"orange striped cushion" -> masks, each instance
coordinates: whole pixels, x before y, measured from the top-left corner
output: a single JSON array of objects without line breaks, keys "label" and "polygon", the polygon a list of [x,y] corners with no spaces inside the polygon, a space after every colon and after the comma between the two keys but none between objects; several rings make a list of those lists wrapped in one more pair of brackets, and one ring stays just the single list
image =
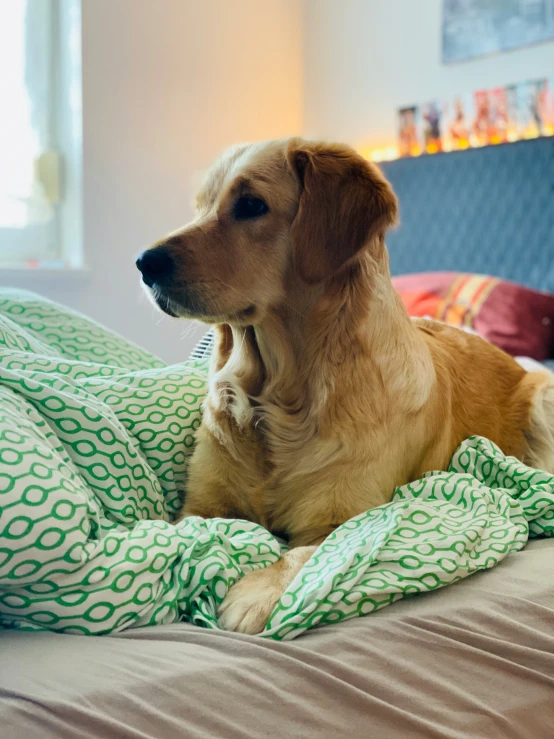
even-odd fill
[{"label": "orange striped cushion", "polygon": [[493,343],[514,356],[528,356],[542,361],[554,355],[554,295],[538,292],[508,281],[486,275],[459,273],[436,273],[430,272],[393,278],[393,284],[399,293],[410,316],[426,316],[454,325],[473,329]]}]

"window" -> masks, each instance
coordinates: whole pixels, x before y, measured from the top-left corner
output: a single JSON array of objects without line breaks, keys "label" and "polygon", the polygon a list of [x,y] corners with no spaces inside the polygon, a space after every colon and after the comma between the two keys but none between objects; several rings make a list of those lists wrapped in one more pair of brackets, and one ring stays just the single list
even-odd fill
[{"label": "window", "polygon": [[78,266],[80,261],[80,109],[80,23],[78,3],[73,0],[0,0],[0,266]]}]

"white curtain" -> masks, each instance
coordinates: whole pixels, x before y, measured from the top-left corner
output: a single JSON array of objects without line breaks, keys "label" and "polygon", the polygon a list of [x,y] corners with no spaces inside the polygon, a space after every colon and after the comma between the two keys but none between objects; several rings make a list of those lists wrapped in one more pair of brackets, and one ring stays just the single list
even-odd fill
[{"label": "white curtain", "polygon": [[53,58],[52,9],[51,0],[0,0],[0,228],[18,229],[49,222],[53,216],[53,210],[46,199],[40,182],[36,177],[36,162],[41,153],[51,146],[53,106]]}]

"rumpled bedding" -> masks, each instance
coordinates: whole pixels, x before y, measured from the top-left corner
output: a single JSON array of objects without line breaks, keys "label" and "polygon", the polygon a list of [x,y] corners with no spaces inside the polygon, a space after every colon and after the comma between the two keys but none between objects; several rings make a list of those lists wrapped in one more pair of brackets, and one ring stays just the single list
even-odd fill
[{"label": "rumpled bedding", "polygon": [[[207,361],[194,359],[172,367],[81,315],[31,293],[6,289],[0,292],[0,625],[5,628],[44,629],[77,634],[106,634],[140,626],[186,621],[217,629],[217,609],[229,588],[244,574],[278,561],[285,545],[259,525],[243,520],[189,518],[174,525],[172,519],[186,491],[186,472],[207,386]],[[289,640],[310,628],[368,614],[406,596],[437,589],[494,565],[526,544],[529,538],[554,535],[554,477],[507,457],[489,440],[472,436],[457,449],[447,472],[430,472],[422,479],[397,489],[390,503],[368,511],[343,524],[322,544],[283,595],[261,636]]]}]

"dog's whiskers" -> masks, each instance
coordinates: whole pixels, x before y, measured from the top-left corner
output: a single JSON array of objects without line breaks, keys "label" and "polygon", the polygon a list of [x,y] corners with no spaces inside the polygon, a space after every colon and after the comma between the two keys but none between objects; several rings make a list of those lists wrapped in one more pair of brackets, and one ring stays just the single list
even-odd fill
[{"label": "dog's whiskers", "polygon": [[182,331],[180,336],[181,340],[184,340],[192,337],[196,335],[198,331],[198,324],[193,321],[189,321],[188,325]]}]

